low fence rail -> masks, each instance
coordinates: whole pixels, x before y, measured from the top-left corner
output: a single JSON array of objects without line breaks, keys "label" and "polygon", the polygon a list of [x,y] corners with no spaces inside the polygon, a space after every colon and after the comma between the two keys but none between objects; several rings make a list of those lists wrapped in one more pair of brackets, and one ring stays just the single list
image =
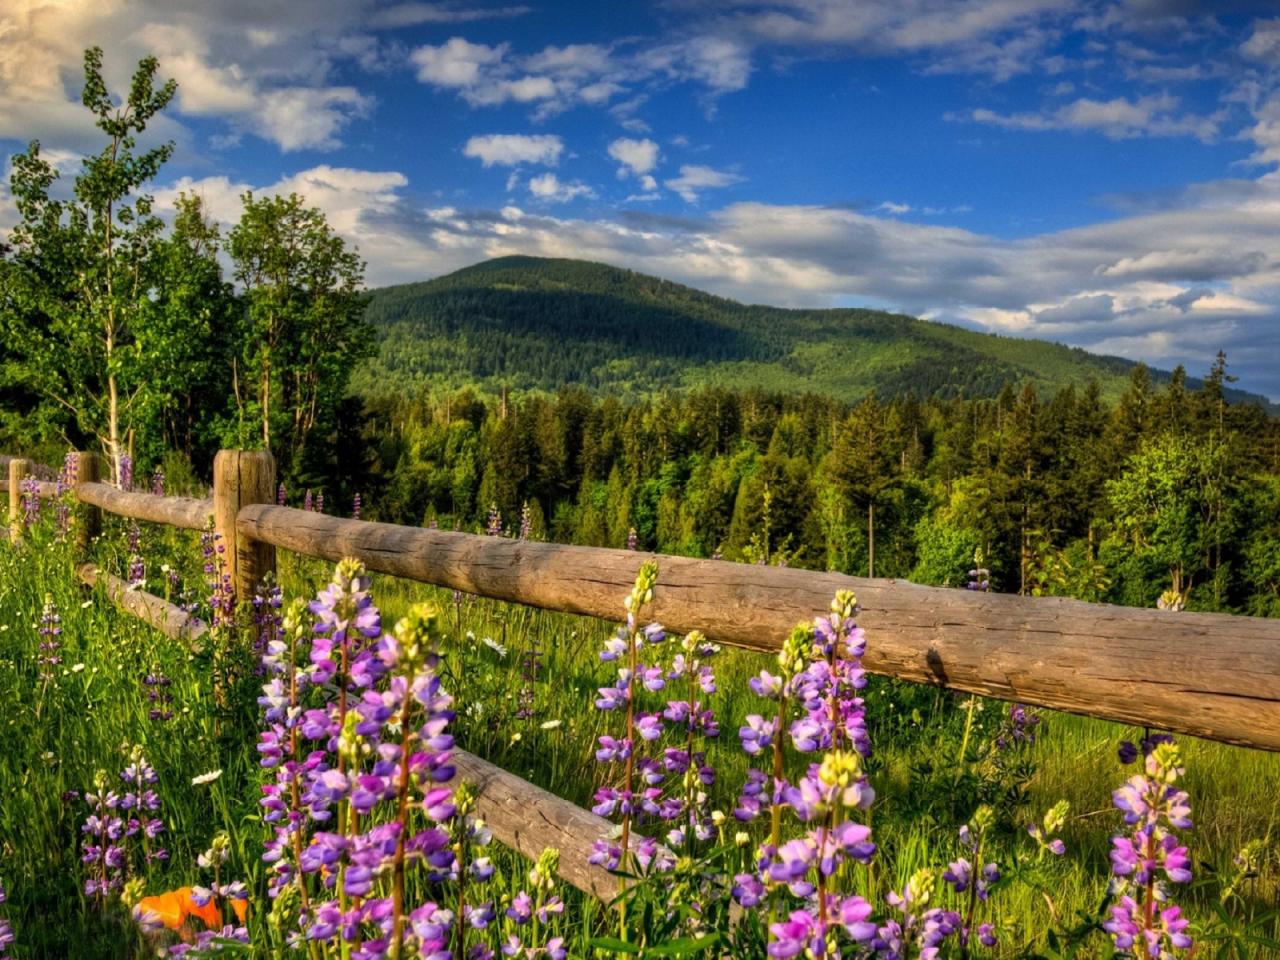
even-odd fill
[{"label": "low fence rail", "polygon": [[[697,629],[718,642],[762,652],[776,651],[795,624],[825,611],[837,589],[856,592],[869,641],[863,665],[875,674],[1271,751],[1280,751],[1280,620],[1217,614],[1163,612],[1054,598],[1035,598],[921,586],[895,580],[490,537],[340,518],[274,505],[275,465],[268,453],[221,451],[215,460],[213,496],[205,500],[127,492],[99,481],[98,457],[81,453],[75,497],[91,508],[82,537],[95,530],[100,511],[187,529],[214,527],[222,537],[237,597],[247,598],[264,573],[274,567],[276,547],[330,561],[355,556],[371,570],[499,600],[613,620],[641,562],[655,558],[660,566],[653,615],[675,633]],[[593,841],[612,829],[608,822],[470,754],[460,754],[458,769],[479,788],[479,811],[501,842],[533,857],[545,846],[560,847],[562,879],[605,900],[616,892],[616,879],[585,862]],[[100,584],[120,606],[174,638],[198,646],[205,632],[163,599],[131,589],[117,578],[85,564],[79,574],[89,584]],[[0,485],[9,487],[11,516],[20,516],[21,480],[32,473],[31,461],[0,457]],[[50,482],[37,487],[38,496],[52,496],[57,488]]]}]

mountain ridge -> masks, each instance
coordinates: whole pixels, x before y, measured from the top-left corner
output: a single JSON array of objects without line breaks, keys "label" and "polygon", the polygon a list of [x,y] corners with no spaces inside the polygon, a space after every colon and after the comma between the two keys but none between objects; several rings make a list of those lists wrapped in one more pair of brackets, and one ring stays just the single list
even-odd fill
[{"label": "mountain ridge", "polygon": [[[745,304],[656,276],[593,261],[509,255],[484,261],[432,279],[370,290],[367,315],[379,337],[377,355],[356,373],[353,385],[365,395],[426,385],[505,387],[520,390],[554,390],[566,383],[631,395],[717,384],[799,393],[823,393],[854,401],[872,390],[882,394],[993,396],[1006,384],[1031,380],[1051,392],[1096,377],[1104,396],[1113,400],[1122,392],[1135,362],[1049,341],[1003,336],[891,312],[858,308],[807,309]],[[1280,407],[1260,395],[1230,388],[1231,400],[1258,403],[1274,415]],[[1153,382],[1168,382],[1169,372],[1152,369]]]}]

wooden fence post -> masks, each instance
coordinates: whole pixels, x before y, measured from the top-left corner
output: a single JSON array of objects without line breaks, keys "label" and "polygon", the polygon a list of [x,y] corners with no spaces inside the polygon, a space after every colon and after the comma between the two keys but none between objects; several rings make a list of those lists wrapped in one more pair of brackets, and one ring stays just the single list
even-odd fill
[{"label": "wooden fence post", "polygon": [[241,507],[251,504],[273,504],[275,496],[275,460],[268,451],[248,451],[222,450],[216,454],[214,462],[213,511],[215,530],[225,547],[224,558],[237,603],[250,600],[266,573],[275,569],[275,547],[238,534],[236,520]]},{"label": "wooden fence post", "polygon": [[[98,507],[82,503],[80,507],[75,539],[75,549],[77,558],[82,561],[87,555],[93,541],[101,532],[102,512]],[[76,483],[95,483],[100,480],[102,460],[97,453],[80,451],[76,453]]]},{"label": "wooden fence post", "polygon": [[24,527],[24,521],[22,505],[22,481],[31,472],[32,462],[23,458],[14,458],[9,461],[9,506],[10,536],[11,542],[16,543],[22,539]]}]

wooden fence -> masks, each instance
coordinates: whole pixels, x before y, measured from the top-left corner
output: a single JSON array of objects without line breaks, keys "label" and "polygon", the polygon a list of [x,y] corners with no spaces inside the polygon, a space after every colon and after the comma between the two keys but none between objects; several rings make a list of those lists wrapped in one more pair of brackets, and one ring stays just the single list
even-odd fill
[{"label": "wooden fence", "polygon": [[[1117,607],[1059,598],[1034,598],[920,586],[902,581],[508,539],[345,519],[274,505],[275,471],[270,454],[222,450],[215,460],[213,496],[205,500],[127,492],[98,481],[98,457],[82,454],[75,498],[92,508],[83,529],[96,530],[99,511],[189,529],[213,527],[222,536],[237,597],[244,600],[274,563],[276,547],[335,562],[350,555],[376,571],[505,601],[615,621],[641,562],[655,558],[660,568],[652,616],[674,632],[699,629],[715,641],[752,650],[775,652],[795,624],[825,612],[837,589],[856,592],[868,641],[864,665],[870,672],[956,690],[1272,751],[1280,750],[1280,620]],[[533,857],[546,845],[561,849],[561,876],[576,887],[606,899],[616,892],[616,880],[585,862],[593,842],[613,829],[610,823],[460,750],[458,771],[480,789],[478,810],[499,841]],[[83,580],[101,585],[122,607],[173,638],[199,645],[204,634],[182,611],[87,564],[79,569]],[[20,483],[32,470],[30,461],[0,457],[0,483],[9,488],[11,516],[20,516]],[[53,496],[55,484],[39,485],[39,496]]]}]

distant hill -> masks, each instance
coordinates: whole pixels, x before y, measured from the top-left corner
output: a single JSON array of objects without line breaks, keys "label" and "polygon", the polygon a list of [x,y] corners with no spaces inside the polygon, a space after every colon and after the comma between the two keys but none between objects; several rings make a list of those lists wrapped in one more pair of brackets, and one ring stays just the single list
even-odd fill
[{"label": "distant hill", "polygon": [[[1120,395],[1133,363],[1042,340],[1010,338],[881,311],[862,309],[793,309],[741,304],[663,279],[588,261],[513,256],[490,260],[429,281],[371,290],[367,314],[379,337],[379,353],[356,373],[353,384],[360,393],[377,394],[430,384],[553,391],[566,383],[633,396],[663,389],[720,384],[789,392],[813,392],[855,401],[873,389],[882,394],[995,395],[1006,382],[1034,381],[1051,391],[1096,377],[1108,399]],[[1233,399],[1270,404],[1262,398],[1235,390]],[[1169,375],[1152,372],[1158,382]]]}]

